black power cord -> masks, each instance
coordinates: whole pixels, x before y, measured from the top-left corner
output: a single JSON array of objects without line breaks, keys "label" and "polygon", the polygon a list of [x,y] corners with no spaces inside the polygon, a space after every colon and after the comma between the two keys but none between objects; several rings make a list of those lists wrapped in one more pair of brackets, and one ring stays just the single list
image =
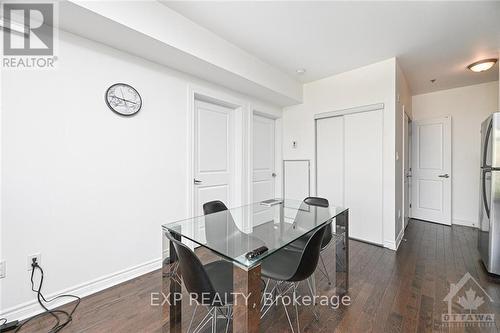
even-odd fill
[{"label": "black power cord", "polygon": [[[44,277],[44,272],[37,262],[34,257],[32,264],[31,283],[32,291],[37,292],[37,299],[39,304],[45,311],[26,320],[21,323],[17,328],[15,332],[19,332],[26,324],[30,322],[36,318],[39,318],[47,314],[50,314],[56,320],[56,324],[47,332],[52,333],[58,332],[68,325],[72,321],[72,317],[74,313],[79,305],[81,300],[80,297],[73,295],[59,295],[49,300],[44,297],[41,291],[43,285]],[[64,297],[68,297],[76,299],[76,303],[72,310],[73,311],[68,312],[63,310],[50,310],[44,303],[49,303],[55,300]],[[35,289],[34,276],[35,270],[39,270],[41,274],[40,282],[38,288],[39,289]],[[62,315],[63,318],[59,317]]]},{"label": "black power cord", "polygon": [[0,326],[0,332],[4,333],[15,329],[18,327],[18,321],[16,320],[9,322],[5,318],[1,318],[0,321],[4,321],[3,322]]}]

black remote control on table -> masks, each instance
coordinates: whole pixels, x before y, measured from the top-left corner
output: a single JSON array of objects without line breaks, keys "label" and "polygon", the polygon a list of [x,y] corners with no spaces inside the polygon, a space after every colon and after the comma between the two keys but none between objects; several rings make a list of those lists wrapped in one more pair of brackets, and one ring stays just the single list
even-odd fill
[{"label": "black remote control on table", "polygon": [[268,249],[265,245],[254,250],[249,252],[245,255],[248,260],[249,260],[253,259],[262,254],[269,250]]}]

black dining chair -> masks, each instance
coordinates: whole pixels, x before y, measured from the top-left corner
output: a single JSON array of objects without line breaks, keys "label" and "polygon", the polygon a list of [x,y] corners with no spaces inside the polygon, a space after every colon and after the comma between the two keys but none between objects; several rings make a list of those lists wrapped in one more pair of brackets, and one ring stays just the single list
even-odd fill
[{"label": "black dining chair", "polygon": [[212,332],[217,332],[217,319],[222,318],[226,319],[226,333],[228,332],[232,313],[233,277],[233,268],[232,263],[222,260],[216,261],[203,265],[194,252],[187,246],[178,240],[174,238],[170,232],[165,232],[166,237],[173,243],[178,259],[181,278],[184,283],[186,289],[192,298],[197,302],[187,331],[189,333],[199,305],[205,306],[209,308],[208,312],[192,333],[200,332],[210,321],[212,325]]},{"label": "black dining chair", "polygon": [[[332,242],[333,237],[332,224],[333,222],[326,224],[325,234],[322,241],[320,254],[320,258],[321,266],[318,266],[318,270],[326,277],[329,285],[331,285],[331,280],[322,255],[322,252],[329,248]],[[316,197],[307,197],[302,201],[306,204],[310,206],[322,207],[326,208],[329,207],[329,202],[326,198]],[[292,247],[293,247],[299,250],[303,249],[310,235],[305,235],[293,243]]]},{"label": "black dining chair", "polygon": [[[269,294],[275,295],[273,301],[265,311],[260,315],[263,317],[279,298],[292,291],[294,301],[296,298],[296,292],[297,288],[302,281],[307,281],[311,295],[314,299],[314,294],[309,279],[316,269],[318,264],[322,242],[326,230],[326,226],[324,226],[308,234],[309,236],[304,246],[301,251],[297,251],[297,248],[294,243],[276,252],[264,260],[261,265],[261,272],[262,276],[268,279],[264,289],[264,294],[266,293],[270,280],[276,281],[276,284]],[[294,302],[295,313],[297,324],[297,332],[300,332],[300,327],[298,313],[298,305]],[[292,333],[294,333],[294,329],[286,306],[283,302],[283,305]],[[319,316],[314,312],[315,318]]]},{"label": "black dining chair", "polygon": [[[319,271],[327,278],[329,286],[331,284],[330,276],[326,267],[322,253],[324,251],[328,248],[331,243],[333,238],[332,226],[332,222],[326,225],[325,233],[322,241],[320,255],[320,259],[323,269],[318,266]],[[312,206],[325,207],[325,208],[329,207],[329,203],[326,198],[316,197],[308,197],[304,199],[305,203]]]},{"label": "black dining chair", "polygon": [[[231,246],[238,247],[231,249],[235,252],[247,252],[266,245],[261,239],[252,236],[241,231],[237,226],[231,214],[231,213],[223,202],[219,200],[215,200],[203,204],[203,210],[205,217],[205,232],[208,242],[213,246],[219,243],[219,246]],[[221,219],[223,219],[222,224],[225,228],[221,230]],[[227,242],[231,239],[236,240],[232,242]]]}]

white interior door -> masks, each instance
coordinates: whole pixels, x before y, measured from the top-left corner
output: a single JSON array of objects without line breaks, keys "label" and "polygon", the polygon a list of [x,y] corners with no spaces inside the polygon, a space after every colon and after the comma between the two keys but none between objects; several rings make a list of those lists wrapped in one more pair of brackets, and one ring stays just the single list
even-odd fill
[{"label": "white interior door", "polygon": [[383,192],[382,176],[383,140],[383,109],[365,112],[356,113],[316,120],[316,192],[318,196],[327,198],[332,205],[349,207],[350,237],[377,244],[383,244],[382,196]]},{"label": "white interior door", "polygon": [[[275,181],[276,177],[275,162],[275,120],[254,114],[253,119],[253,177],[252,181],[253,197],[253,202],[256,202],[265,200],[275,198]],[[254,225],[267,222],[273,219],[271,210],[261,209],[256,208],[254,211]]]},{"label": "white interior door", "polygon": [[[232,143],[233,133],[231,122],[233,110],[229,108],[207,102],[195,100],[194,117],[194,177],[193,182],[194,192],[193,199],[195,215],[199,216],[203,215],[203,211],[202,207],[204,203],[214,200],[222,200],[229,208],[231,205],[231,200],[233,176],[233,147]],[[204,229],[197,232],[204,232]],[[201,225],[201,230],[205,227]]]},{"label": "white interior door", "polygon": [[413,218],[451,225],[451,118],[447,116],[427,120],[413,121],[412,138],[412,179],[412,207],[411,212]]}]

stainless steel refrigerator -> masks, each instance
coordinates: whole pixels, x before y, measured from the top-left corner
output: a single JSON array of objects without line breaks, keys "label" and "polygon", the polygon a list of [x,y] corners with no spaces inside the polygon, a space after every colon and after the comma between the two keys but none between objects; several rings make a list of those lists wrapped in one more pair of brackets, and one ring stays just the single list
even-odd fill
[{"label": "stainless steel refrigerator", "polygon": [[480,190],[479,229],[478,236],[478,246],[481,257],[488,272],[495,274],[500,275],[500,111],[493,114],[482,123],[481,130],[481,146]]}]

